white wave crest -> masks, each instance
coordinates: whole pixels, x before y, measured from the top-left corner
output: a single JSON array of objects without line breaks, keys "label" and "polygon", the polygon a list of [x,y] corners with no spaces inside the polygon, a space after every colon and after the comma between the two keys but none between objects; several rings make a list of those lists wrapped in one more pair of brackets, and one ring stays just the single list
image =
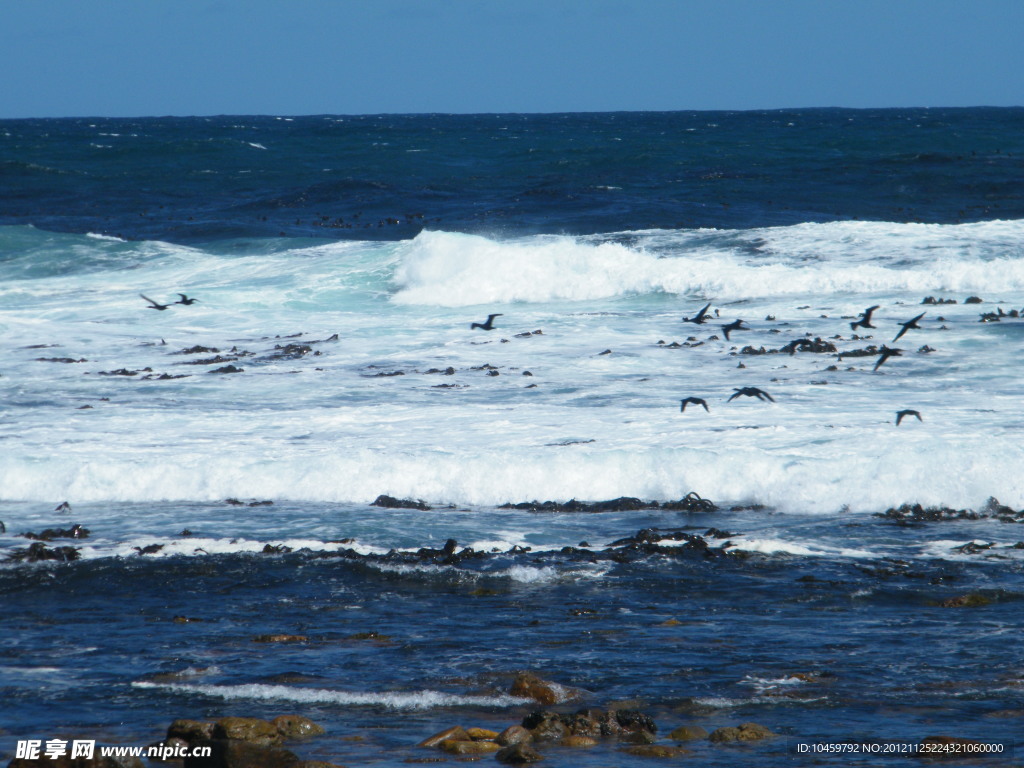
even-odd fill
[{"label": "white wave crest", "polygon": [[966,225],[925,225],[847,222],[737,231],[689,231],[632,233],[633,245],[548,235],[504,242],[474,235],[427,231],[403,245],[394,277],[398,290],[392,300],[400,304],[445,306],[449,307],[516,302],[582,301],[649,293],[692,294],[743,299],[756,297],[847,292],[867,293],[964,291],[977,292],[1024,289],[1024,221],[994,222]]},{"label": "white wave crest", "polygon": [[481,696],[477,695],[461,695],[429,690],[403,693],[399,692],[350,692],[325,689],[299,688],[281,685],[258,684],[236,685],[200,685],[135,681],[131,686],[141,689],[158,689],[181,693],[202,695],[230,700],[246,699],[284,701],[306,704],[317,703],[337,704],[348,706],[372,706],[398,710],[424,710],[449,707],[511,707],[520,705],[530,700],[506,695]]}]

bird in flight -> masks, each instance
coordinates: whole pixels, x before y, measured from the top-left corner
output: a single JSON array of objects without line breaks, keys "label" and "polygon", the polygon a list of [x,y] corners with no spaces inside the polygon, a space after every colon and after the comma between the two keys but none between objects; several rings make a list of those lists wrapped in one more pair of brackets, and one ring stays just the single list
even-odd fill
[{"label": "bird in flight", "polygon": [[734,399],[740,396],[756,397],[760,400],[765,400],[775,402],[773,398],[766,392],[758,388],[750,387],[745,387],[741,388],[734,388],[734,394],[728,398],[727,402],[730,402]]},{"label": "bird in flight", "polygon": [[920,327],[917,323],[926,313],[922,312],[922,313],[910,320],[903,323],[899,323],[902,327],[895,337],[892,343],[896,341],[910,329],[920,329]]},{"label": "bird in flight", "polygon": [[916,417],[919,421],[923,421],[920,414],[917,410],[906,409],[897,412],[896,423],[895,421],[896,426],[899,426],[903,418],[906,417],[912,416]]},{"label": "bird in flight", "polygon": [[738,330],[751,330],[748,328],[744,327],[744,322],[741,318],[731,323],[722,327],[726,340],[730,340],[730,332]]},{"label": "bird in flight", "polygon": [[185,294],[180,293],[176,294],[181,297],[179,301],[174,302],[174,304],[190,305],[197,302],[198,299],[187,297]]},{"label": "bird in flight", "polygon": [[855,331],[858,327],[869,328],[875,328],[875,326],[871,325],[872,312],[879,308],[879,305],[874,305],[864,310],[860,318],[851,323],[851,329]]},{"label": "bird in flight", "polygon": [[703,406],[704,410],[709,412],[708,406],[705,400],[697,397],[687,397],[681,401],[681,412],[684,412],[688,404],[698,405]]},{"label": "bird in flight", "polygon": [[494,318],[503,315],[500,313],[488,315],[487,320],[483,323],[471,323],[471,329],[479,328],[488,331],[493,330],[493,322]]},{"label": "bird in flight", "polygon": [[711,305],[709,301],[695,316],[691,318],[686,317],[682,318],[682,322],[691,322],[697,324],[702,324],[707,321],[708,311]]},{"label": "bird in flight", "polygon": [[148,297],[140,293],[139,295],[144,299],[151,305],[147,308],[163,311],[169,308],[171,304],[160,304],[156,302]]},{"label": "bird in flight", "polygon": [[883,345],[880,351],[880,356],[873,370],[876,371],[889,357],[902,356],[902,350],[898,349],[889,348]]}]

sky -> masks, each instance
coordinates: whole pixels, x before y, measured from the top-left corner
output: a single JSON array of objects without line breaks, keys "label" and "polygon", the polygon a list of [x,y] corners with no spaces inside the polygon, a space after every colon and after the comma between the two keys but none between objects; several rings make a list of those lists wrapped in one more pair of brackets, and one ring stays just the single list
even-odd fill
[{"label": "sky", "polygon": [[292,115],[323,114],[551,112],[665,110],[737,110],[824,107],[1024,106],[1024,0],[88,0],[5,0],[0,20],[0,118],[249,114]]}]

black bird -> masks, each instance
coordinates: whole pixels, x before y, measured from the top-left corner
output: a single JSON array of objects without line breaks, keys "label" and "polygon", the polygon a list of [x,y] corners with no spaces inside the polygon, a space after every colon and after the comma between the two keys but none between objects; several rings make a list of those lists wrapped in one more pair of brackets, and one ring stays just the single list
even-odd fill
[{"label": "black bird", "polygon": [[851,323],[851,329],[855,331],[858,327],[871,328],[875,328],[875,326],[871,325],[871,319],[873,311],[879,308],[879,305],[874,305],[864,310],[860,318],[857,320]]},{"label": "black bird", "polygon": [[176,294],[181,297],[179,301],[173,303],[175,304],[190,305],[197,302],[198,299],[187,297],[185,294],[180,293]]},{"label": "black bird", "polygon": [[54,509],[55,512],[71,512],[71,507],[68,501],[64,501]]},{"label": "black bird", "polygon": [[168,309],[172,305],[168,304],[160,304],[140,293],[139,295],[148,302],[152,305],[149,308],[161,311]]},{"label": "black bird", "polygon": [[919,421],[923,421],[920,414],[917,410],[906,409],[898,412],[897,411],[896,426],[899,426],[901,422],[904,417],[915,416]]},{"label": "black bird", "polygon": [[705,400],[697,397],[687,397],[681,401],[681,412],[684,412],[687,405],[690,404],[703,406],[704,410],[709,412],[708,406]]},{"label": "black bird", "polygon": [[707,314],[711,304],[709,301],[698,313],[698,314],[691,318],[683,317],[681,322],[691,322],[697,324],[703,324],[707,319]]},{"label": "black bird", "polygon": [[898,349],[889,348],[883,345],[880,351],[880,356],[873,370],[876,371],[889,357],[902,356],[902,350]]},{"label": "black bird", "polygon": [[910,329],[920,329],[920,327],[917,323],[926,313],[923,312],[909,321],[903,323],[899,323],[902,327],[901,331],[897,333],[897,334],[893,340],[893,344],[897,340]]},{"label": "black bird", "polygon": [[739,319],[731,323],[722,327],[726,340],[730,340],[730,332],[738,330],[751,330],[748,328],[743,327],[745,321]]},{"label": "black bird", "polygon": [[765,400],[775,402],[773,398],[766,392],[760,389],[752,387],[745,387],[741,388],[734,388],[735,393],[726,401],[729,402],[740,396],[756,397],[760,400]]},{"label": "black bird", "polygon": [[471,329],[479,328],[488,331],[493,330],[493,322],[494,318],[503,315],[500,313],[488,315],[487,320],[483,323],[471,323]]}]

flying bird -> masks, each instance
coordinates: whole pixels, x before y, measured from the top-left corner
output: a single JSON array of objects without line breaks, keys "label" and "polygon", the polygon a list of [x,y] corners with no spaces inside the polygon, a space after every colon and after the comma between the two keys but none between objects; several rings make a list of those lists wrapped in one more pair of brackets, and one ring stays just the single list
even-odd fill
[{"label": "flying bird", "polygon": [[766,392],[758,388],[750,387],[745,387],[741,388],[734,388],[734,394],[728,398],[727,402],[730,402],[734,399],[740,396],[756,397],[760,400],[765,400],[775,402],[773,398]]},{"label": "flying bird", "polygon": [[912,319],[903,323],[899,323],[902,327],[895,337],[892,343],[896,341],[910,329],[920,329],[920,327],[917,323],[926,313],[923,312]]},{"label": "flying bird", "polygon": [[160,304],[156,302],[148,297],[140,293],[139,295],[148,302],[151,306],[147,307],[149,308],[161,311],[168,309],[172,305],[168,304]]},{"label": "flying bird", "polygon": [[488,315],[487,320],[483,323],[471,323],[471,329],[479,328],[488,331],[493,330],[493,322],[494,318],[503,315],[500,313]]},{"label": "flying bird", "polygon": [[743,327],[745,321],[739,319],[731,323],[722,327],[726,340],[730,340],[730,332],[738,330],[750,330],[749,328]]},{"label": "flying bird", "polygon": [[895,421],[896,426],[899,426],[903,418],[906,417],[912,416],[916,417],[919,421],[923,421],[920,414],[917,410],[906,409],[897,412],[896,423]]},{"label": "flying bird", "polygon": [[684,412],[688,404],[698,405],[703,406],[704,410],[709,412],[708,406],[705,400],[697,397],[687,397],[681,401],[681,412]]},{"label": "flying bird", "polygon": [[197,302],[198,299],[187,297],[185,294],[180,293],[176,294],[181,297],[179,301],[174,302],[174,304],[190,305]]},{"label": "flying bird", "polygon": [[686,317],[682,318],[682,322],[691,322],[697,324],[703,324],[707,319],[707,315],[711,304],[709,301],[698,313],[698,314],[691,318]]},{"label": "flying bird", "polygon": [[851,329],[855,330],[859,327],[870,328],[872,329],[876,327],[870,324],[873,311],[879,308],[879,305],[874,305],[864,310],[860,318],[857,320],[851,323]]},{"label": "flying bird", "polygon": [[902,350],[898,349],[889,348],[883,345],[880,351],[880,356],[874,367],[873,371],[877,371],[878,369],[889,357],[902,356]]}]

